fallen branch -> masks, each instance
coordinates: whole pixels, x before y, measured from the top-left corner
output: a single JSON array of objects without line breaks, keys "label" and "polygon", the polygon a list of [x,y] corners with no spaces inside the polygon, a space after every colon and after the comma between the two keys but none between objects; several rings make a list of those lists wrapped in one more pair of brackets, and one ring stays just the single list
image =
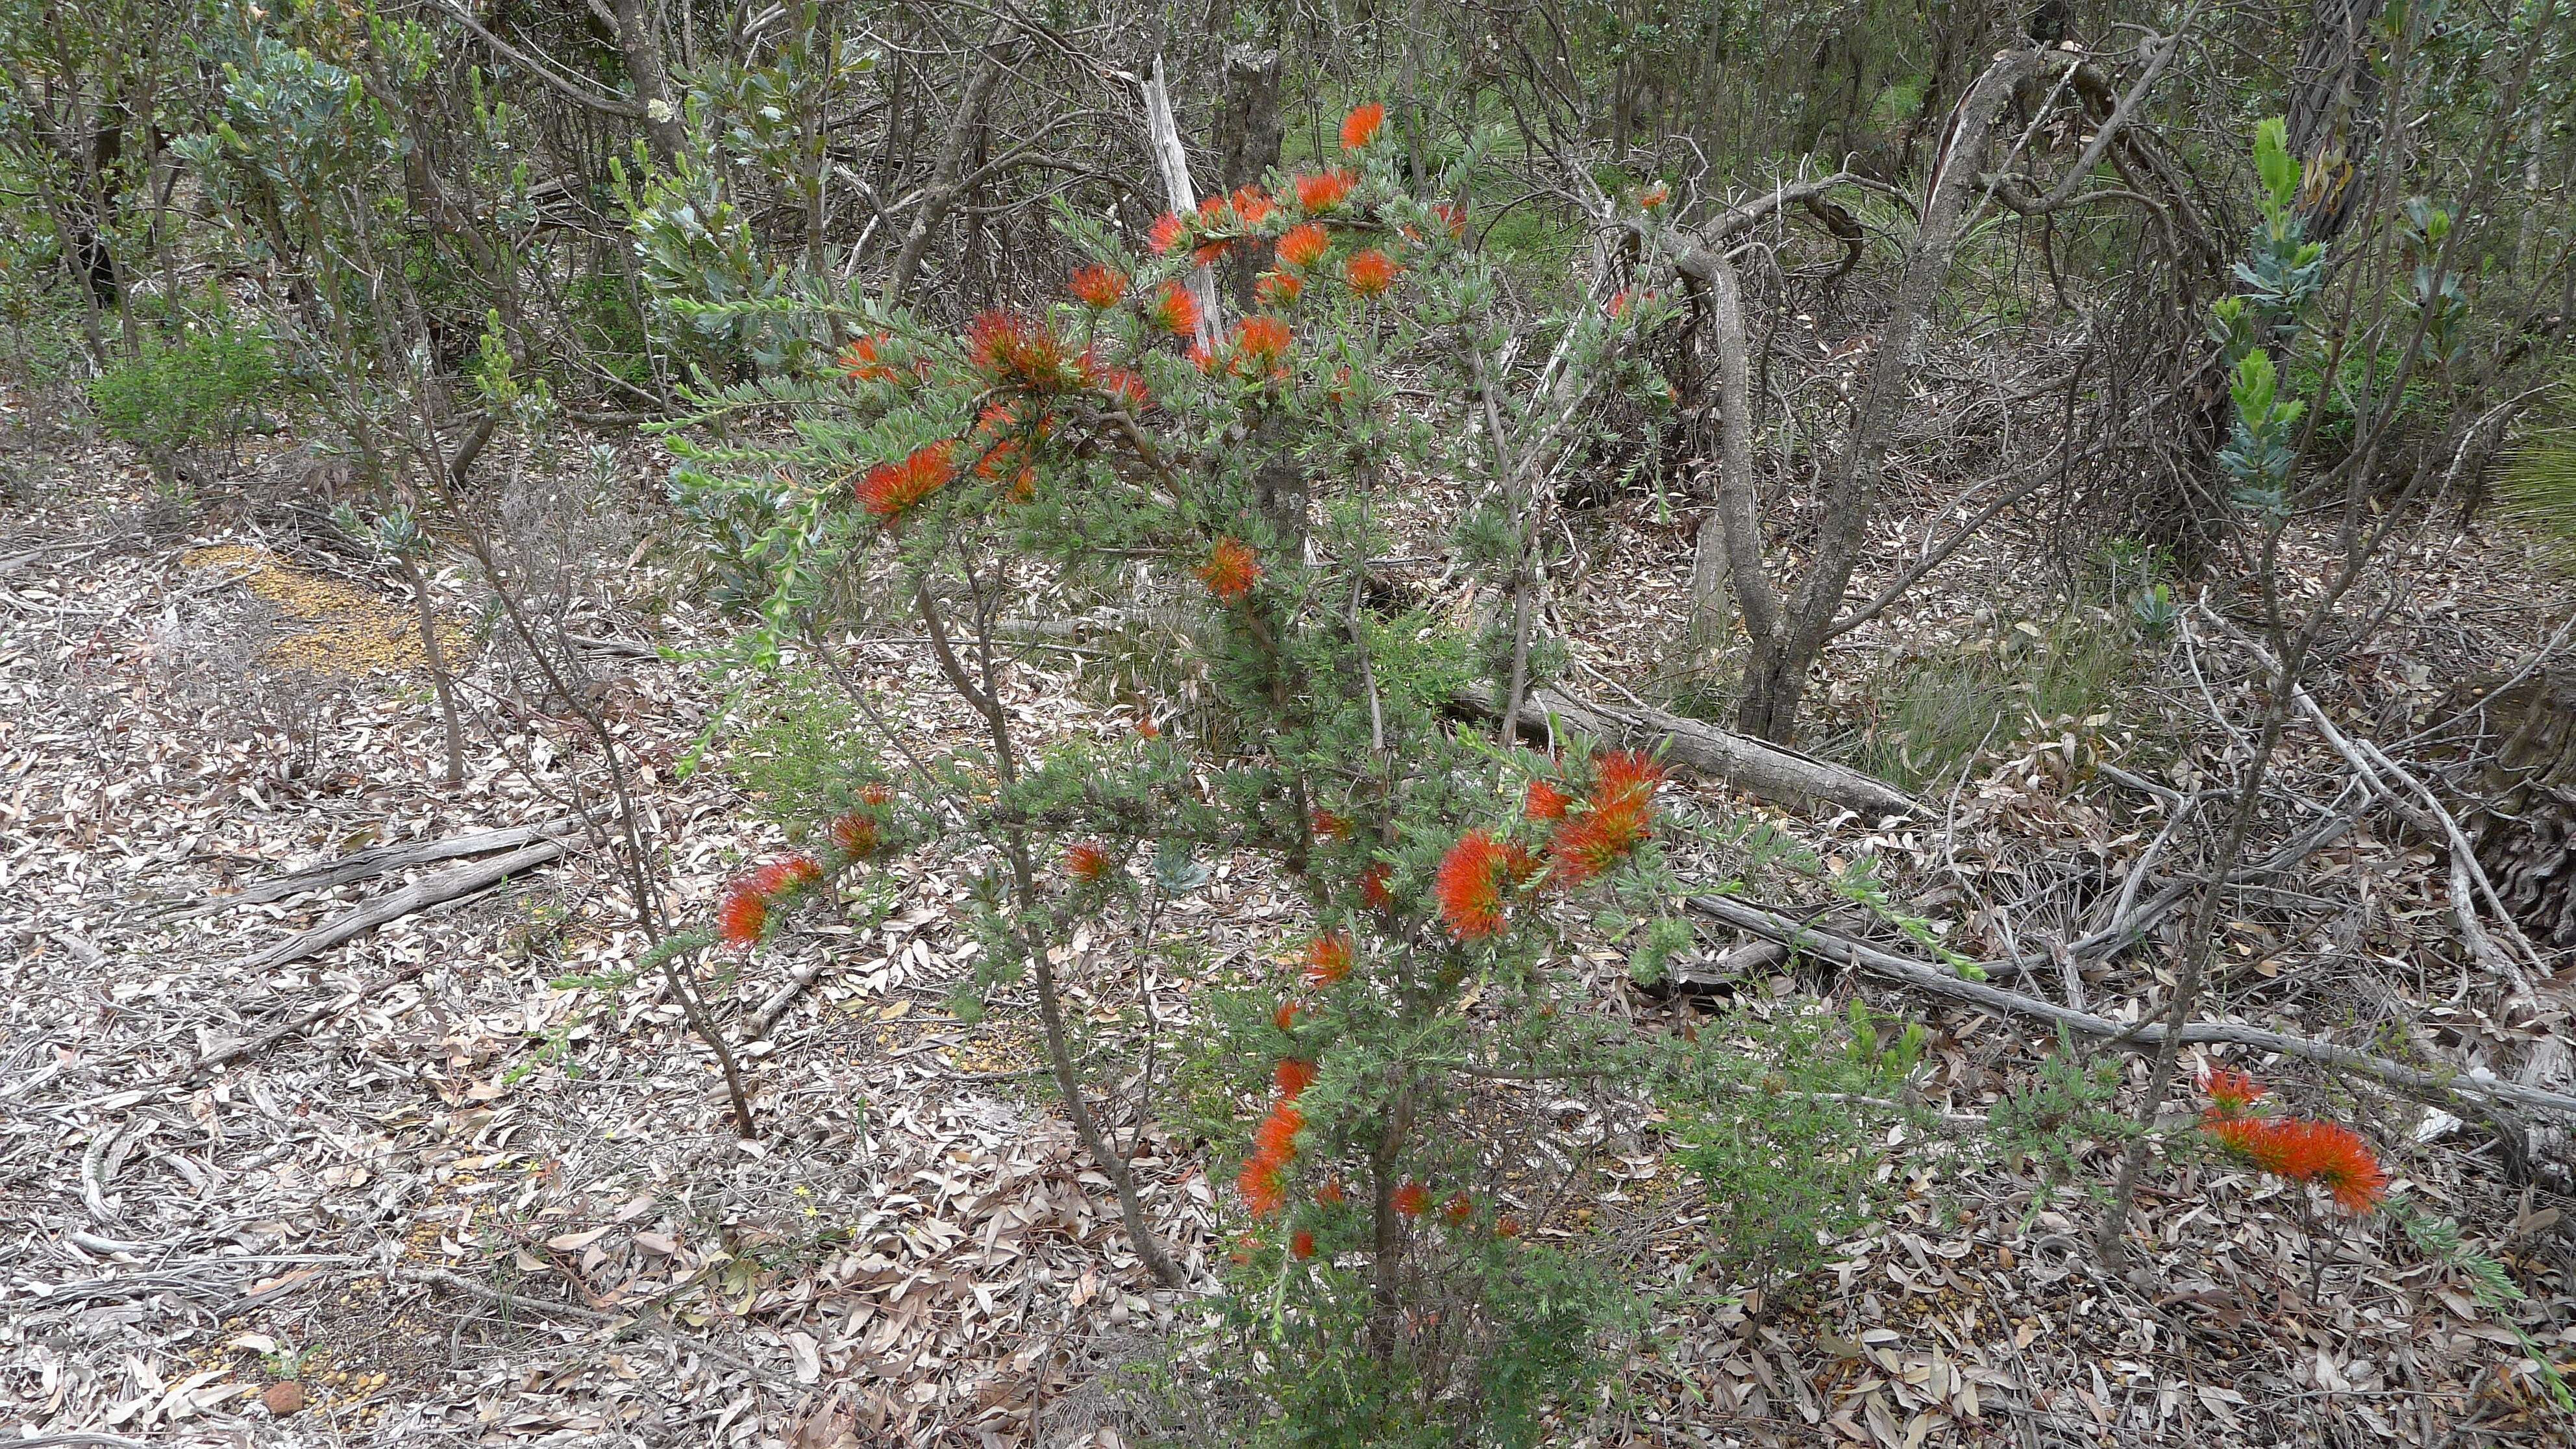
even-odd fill
[{"label": "fallen branch", "polygon": [[[1546,738],[1551,720],[1584,734],[1624,744],[1659,746],[1666,759],[1696,773],[1725,781],[1763,799],[1797,803],[1825,802],[1880,816],[1917,813],[1918,803],[1896,787],[1869,775],[1651,707],[1612,708],[1581,703],[1554,689],[1531,690],[1516,720],[1522,732]],[[1488,696],[1463,692],[1452,697],[1452,705],[1488,719],[1499,713]]]},{"label": "fallen branch", "polygon": [[[2167,1033],[2161,1022],[2126,1024],[1956,975],[1947,967],[1910,959],[1832,932],[1821,931],[1749,903],[1720,897],[1692,896],[1691,909],[1733,927],[1907,987],[2014,1016],[2033,1018],[2132,1048],[2160,1047]],[[2232,1045],[2289,1056],[2369,1076],[2389,1086],[2432,1100],[2475,1098],[2576,1119],[2576,1096],[2498,1077],[2480,1067],[2459,1073],[2425,1071],[2351,1048],[2238,1024],[2201,1022],[2184,1025],[2178,1036],[2181,1044]]]},{"label": "fallen branch", "polygon": [[461,836],[372,847],[266,880],[234,894],[204,899],[179,908],[170,919],[185,921],[236,906],[271,902],[296,895],[327,890],[419,864],[487,854],[565,835],[575,829],[575,822],[560,820],[533,825],[506,828]]},{"label": "fallen branch", "polygon": [[236,964],[237,971],[264,972],[328,948],[423,909],[478,892],[515,874],[559,858],[568,849],[565,840],[546,837],[498,858],[424,879],[310,929]]}]

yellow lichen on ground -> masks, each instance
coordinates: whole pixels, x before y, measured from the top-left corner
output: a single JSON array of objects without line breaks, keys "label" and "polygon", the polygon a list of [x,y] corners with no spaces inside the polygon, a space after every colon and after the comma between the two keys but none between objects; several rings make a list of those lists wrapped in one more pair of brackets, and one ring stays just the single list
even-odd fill
[{"label": "yellow lichen on ground", "polygon": [[[233,573],[252,594],[279,607],[287,634],[264,651],[264,660],[281,667],[354,678],[382,671],[411,672],[426,670],[427,658],[413,610],[347,582],[315,575],[257,546],[228,544],[192,549],[180,562],[190,569],[218,569]],[[439,641],[449,667],[461,665],[469,642],[464,631],[443,618],[439,623]]]}]

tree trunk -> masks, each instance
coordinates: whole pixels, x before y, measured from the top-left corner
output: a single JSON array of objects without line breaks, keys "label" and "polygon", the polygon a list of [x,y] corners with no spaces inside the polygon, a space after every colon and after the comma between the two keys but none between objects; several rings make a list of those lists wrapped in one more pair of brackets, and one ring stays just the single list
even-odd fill
[{"label": "tree trunk", "polygon": [[671,87],[660,43],[643,0],[613,0],[613,6],[603,8],[602,0],[591,0],[593,10],[608,20],[636,91],[636,101],[643,109],[647,147],[654,160],[665,168],[674,162],[685,139],[685,131]]}]

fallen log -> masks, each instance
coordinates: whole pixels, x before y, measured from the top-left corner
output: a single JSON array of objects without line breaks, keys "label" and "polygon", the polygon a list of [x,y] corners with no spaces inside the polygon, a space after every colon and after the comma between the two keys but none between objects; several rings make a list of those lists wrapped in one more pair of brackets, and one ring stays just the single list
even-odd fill
[{"label": "fallen log", "polygon": [[331,889],[415,865],[487,854],[567,834],[577,828],[577,821],[560,820],[458,836],[377,846],[297,869],[232,894],[204,899],[178,908],[171,918],[175,921],[194,919],[236,906],[271,902],[292,896]]},{"label": "fallen log", "polygon": [[[1919,803],[1895,786],[1864,773],[1652,707],[1613,707],[1584,703],[1552,688],[1532,690],[1515,721],[1521,733],[1545,739],[1553,717],[1559,727],[1623,745],[1660,747],[1663,758],[1697,774],[1724,781],[1758,797],[1780,803],[1839,805],[1868,815],[1881,816],[1919,814]],[[1491,720],[1500,712],[1490,696],[1463,690],[1452,697],[1452,706]]]},{"label": "fallen log", "polygon": [[[1947,967],[1907,958],[1833,932],[1820,930],[1752,904],[1722,897],[1694,896],[1687,899],[1691,910],[1740,930],[1924,993],[1974,1004],[1999,1013],[2036,1019],[2137,1050],[2162,1044],[2167,1030],[2158,1022],[2127,1024],[1960,976]],[[2197,1022],[2184,1025],[2178,1039],[2184,1044],[2231,1045],[2293,1057],[2368,1076],[2399,1090],[2434,1101],[2470,1098],[2576,1119],[2576,1095],[2500,1078],[2480,1067],[2457,1073],[2425,1071],[2348,1047],[2232,1023]]]},{"label": "fallen log", "polygon": [[544,838],[499,857],[424,879],[375,899],[239,962],[235,969],[252,972],[266,971],[331,947],[420,910],[481,891],[516,873],[556,860],[566,852],[567,842],[560,838]]}]

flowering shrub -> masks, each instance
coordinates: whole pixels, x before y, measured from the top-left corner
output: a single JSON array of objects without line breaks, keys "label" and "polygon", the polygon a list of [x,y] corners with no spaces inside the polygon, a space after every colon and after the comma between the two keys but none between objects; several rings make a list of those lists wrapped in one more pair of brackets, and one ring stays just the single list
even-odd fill
[{"label": "flowering shrub", "polygon": [[2348,1127],[2333,1122],[2255,1116],[2251,1109],[2265,1091],[2247,1075],[2227,1068],[2213,1068],[2201,1077],[2200,1088],[2213,1102],[2204,1112],[2200,1129],[2239,1160],[2263,1173],[2325,1190],[2340,1209],[2355,1215],[2367,1213],[2381,1201],[2389,1177],[2365,1139]]},{"label": "flowering shrub", "polygon": [[[986,985],[1031,979],[1058,1088],[1150,1268],[1178,1282],[1069,1046],[1053,968],[1077,921],[1125,924],[1203,878],[1198,852],[1250,852],[1272,859],[1308,901],[1316,927],[1244,995],[1209,997],[1213,1056],[1250,1058],[1233,1098],[1250,1128],[1227,1208],[1242,1215],[1240,1325],[1269,1341],[1271,1408],[1314,1423],[1422,1424],[1565,1388],[1604,1299],[1497,1194],[1523,1150],[1474,1109],[1491,1078],[1578,1072],[1597,1030],[1563,979],[1564,938],[1604,896],[1666,943],[1681,930],[1655,842],[1660,768],[1644,755],[1571,749],[1553,760],[1465,734],[1445,711],[1461,691],[1521,689],[1544,650],[1487,647],[1369,587],[1384,491],[1436,467],[1501,485],[1468,550],[1505,597],[1521,581],[1534,492],[1503,455],[1464,454],[1423,407],[1393,405],[1386,371],[1397,363],[1480,421],[1510,406],[1488,271],[1463,244],[1464,213],[1407,192],[1384,142],[1382,109],[1364,105],[1342,126],[1343,164],[1217,197],[1155,221],[1143,256],[1069,215],[1060,230],[1087,257],[1048,306],[983,312],[956,334],[868,305],[816,310],[857,336],[831,369],[708,395],[708,415],[770,407],[794,417],[793,437],[771,446],[683,444],[682,489],[758,491],[779,523],[762,539],[771,640],[816,639],[852,594],[909,611],[945,681],[980,721],[975,738],[932,757],[902,739],[914,776],[816,870],[748,875],[717,907],[720,935],[747,944],[785,893],[896,838],[966,857],[980,873],[977,964]],[[1195,708],[1107,743],[1026,739],[1001,643],[1033,599],[1124,601],[1141,594],[1182,600],[1201,615],[1167,688],[1188,691]],[[1232,256],[1269,257],[1251,316],[1209,317],[1191,271]],[[1553,378],[1522,380],[1535,396],[1580,396],[1615,324],[1584,308]],[[1322,1375],[1297,1366],[1323,1355],[1366,1370]]]}]

